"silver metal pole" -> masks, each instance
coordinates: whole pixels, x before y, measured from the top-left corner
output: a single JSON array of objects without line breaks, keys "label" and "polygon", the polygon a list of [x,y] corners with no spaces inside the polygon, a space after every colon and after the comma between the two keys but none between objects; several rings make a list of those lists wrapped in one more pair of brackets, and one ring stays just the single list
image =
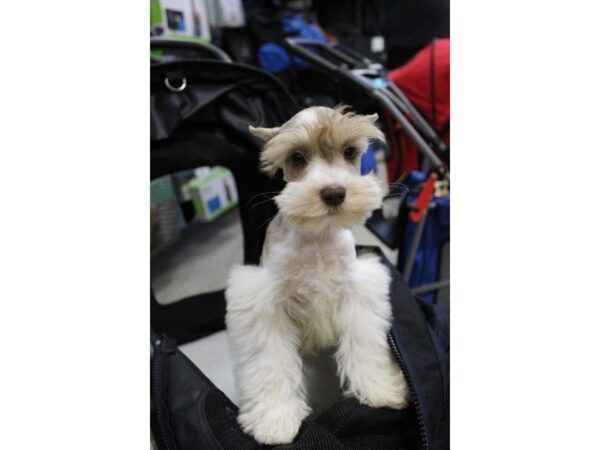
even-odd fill
[{"label": "silver metal pole", "polygon": [[418,249],[424,229],[427,216],[428,212],[428,208],[426,208],[420,221],[417,225],[412,239],[411,244],[408,255],[404,265],[403,276],[407,283],[409,282],[412,272]]},{"label": "silver metal pole", "polygon": [[[401,102],[410,113],[419,129],[431,140],[432,140],[441,151],[446,151],[447,147],[433,128],[424,118],[400,89],[391,81],[388,86],[396,97],[395,100]],[[393,95],[389,96],[394,99]]]},{"label": "silver metal pole", "polygon": [[398,98],[391,92],[387,89],[389,88],[384,88],[382,91],[386,94],[388,98],[393,101],[396,106],[405,114],[407,115],[412,114],[412,113],[408,105],[403,102]]},{"label": "silver metal pole", "polygon": [[405,131],[413,141],[417,147],[426,157],[430,159],[436,168],[441,167],[445,167],[445,165],[428,145],[410,122],[401,112],[392,100],[384,93],[378,90],[372,90],[371,92],[375,97],[392,115],[401,125]]}]

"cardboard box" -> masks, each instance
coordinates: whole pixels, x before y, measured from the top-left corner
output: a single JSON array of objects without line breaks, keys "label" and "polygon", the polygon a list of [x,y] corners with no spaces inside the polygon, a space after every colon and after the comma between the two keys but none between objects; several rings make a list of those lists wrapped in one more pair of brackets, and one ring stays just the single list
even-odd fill
[{"label": "cardboard box", "polygon": [[195,170],[196,178],[187,182],[185,187],[193,203],[196,215],[196,220],[203,222],[211,221],[233,208],[238,202],[238,194],[234,179],[231,171],[223,167],[215,167],[206,172],[206,168],[200,168]]},{"label": "cardboard box", "polygon": [[175,36],[185,38],[199,38],[209,41],[211,38],[210,28],[205,0],[151,0],[151,29],[154,35],[158,35]]}]

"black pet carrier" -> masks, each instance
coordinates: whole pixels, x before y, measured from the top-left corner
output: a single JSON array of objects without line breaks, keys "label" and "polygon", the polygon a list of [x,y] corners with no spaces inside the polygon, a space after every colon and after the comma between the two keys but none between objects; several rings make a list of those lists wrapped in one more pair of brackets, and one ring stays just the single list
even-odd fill
[{"label": "black pet carrier", "polygon": [[[260,208],[252,208],[249,202],[257,193],[279,191],[283,185],[282,179],[271,179],[257,171],[260,142],[248,132],[248,125],[276,126],[289,119],[297,110],[296,104],[279,82],[267,74],[252,67],[215,60],[199,60],[191,55],[194,47],[207,47],[189,43],[186,60],[154,63],[151,67],[151,179],[176,172],[201,166],[225,166],[232,171],[237,186],[244,239],[244,263],[258,263],[264,238],[264,224],[277,213],[273,205],[266,204]],[[151,318],[153,328],[174,338],[180,343],[188,342],[224,327],[225,300],[223,290],[183,299],[168,305],[159,304],[151,289]],[[153,42],[153,49],[164,51],[174,46]],[[185,44],[179,43],[178,50],[185,48]],[[256,231],[262,225],[261,233]]]},{"label": "black pet carrier", "polygon": [[[277,80],[264,72],[251,67],[218,60],[189,60],[157,61],[151,65],[151,178],[201,166],[226,166],[232,171],[239,191],[239,201],[244,243],[244,261],[251,264],[259,262],[267,221],[277,213],[272,201],[253,209],[248,203],[254,195],[264,192],[277,192],[284,186],[281,178],[270,179],[258,172],[259,142],[248,133],[248,125],[271,127],[284,123],[298,108],[287,91]],[[275,448],[298,449],[353,449],[440,450],[449,448],[449,350],[447,316],[441,309],[414,299],[397,270],[374,248],[393,275],[390,290],[394,319],[389,338],[389,345],[404,373],[411,389],[412,401],[408,408],[400,411],[384,408],[374,409],[361,405],[353,398],[341,399],[326,411],[305,421],[293,443]],[[151,428],[155,445],[160,449],[267,449],[241,430],[236,420],[237,406],[178,349],[177,345],[197,339],[224,328],[225,302],[222,290],[186,298],[168,305],[160,304],[151,289],[151,381],[152,387]]]}]

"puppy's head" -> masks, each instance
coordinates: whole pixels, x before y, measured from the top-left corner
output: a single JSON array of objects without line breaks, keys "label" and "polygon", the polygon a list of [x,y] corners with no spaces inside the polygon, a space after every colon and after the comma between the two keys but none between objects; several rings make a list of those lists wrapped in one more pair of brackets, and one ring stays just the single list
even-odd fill
[{"label": "puppy's head", "polygon": [[365,116],[353,114],[342,107],[334,109],[323,107],[312,107],[299,112],[279,128],[250,128],[250,132],[266,142],[261,155],[261,166],[263,171],[273,176],[280,168],[288,184],[275,199],[281,213],[292,223],[303,230],[319,232],[330,226],[347,228],[365,221],[373,210],[381,206],[383,192],[374,175],[360,176],[360,155],[366,151],[369,139],[383,139],[383,133],[373,125],[378,115]]}]

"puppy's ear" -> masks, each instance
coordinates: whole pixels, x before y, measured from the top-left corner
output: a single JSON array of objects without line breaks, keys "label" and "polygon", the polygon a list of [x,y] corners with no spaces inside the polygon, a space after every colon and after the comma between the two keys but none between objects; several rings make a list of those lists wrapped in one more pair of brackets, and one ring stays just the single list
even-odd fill
[{"label": "puppy's ear", "polygon": [[373,125],[378,119],[378,115],[379,114],[375,113],[374,114],[366,116],[366,117]]},{"label": "puppy's ear", "polygon": [[345,130],[345,137],[347,142],[351,142],[357,140],[363,140],[365,150],[367,146],[367,140],[372,139],[380,140],[385,142],[385,138],[382,132],[375,124],[376,120],[378,119],[378,115],[376,113],[371,115],[361,115],[352,117],[347,123]]},{"label": "puppy's ear", "polygon": [[266,142],[275,136],[279,131],[281,127],[267,128],[249,126],[249,132],[256,137]]}]

